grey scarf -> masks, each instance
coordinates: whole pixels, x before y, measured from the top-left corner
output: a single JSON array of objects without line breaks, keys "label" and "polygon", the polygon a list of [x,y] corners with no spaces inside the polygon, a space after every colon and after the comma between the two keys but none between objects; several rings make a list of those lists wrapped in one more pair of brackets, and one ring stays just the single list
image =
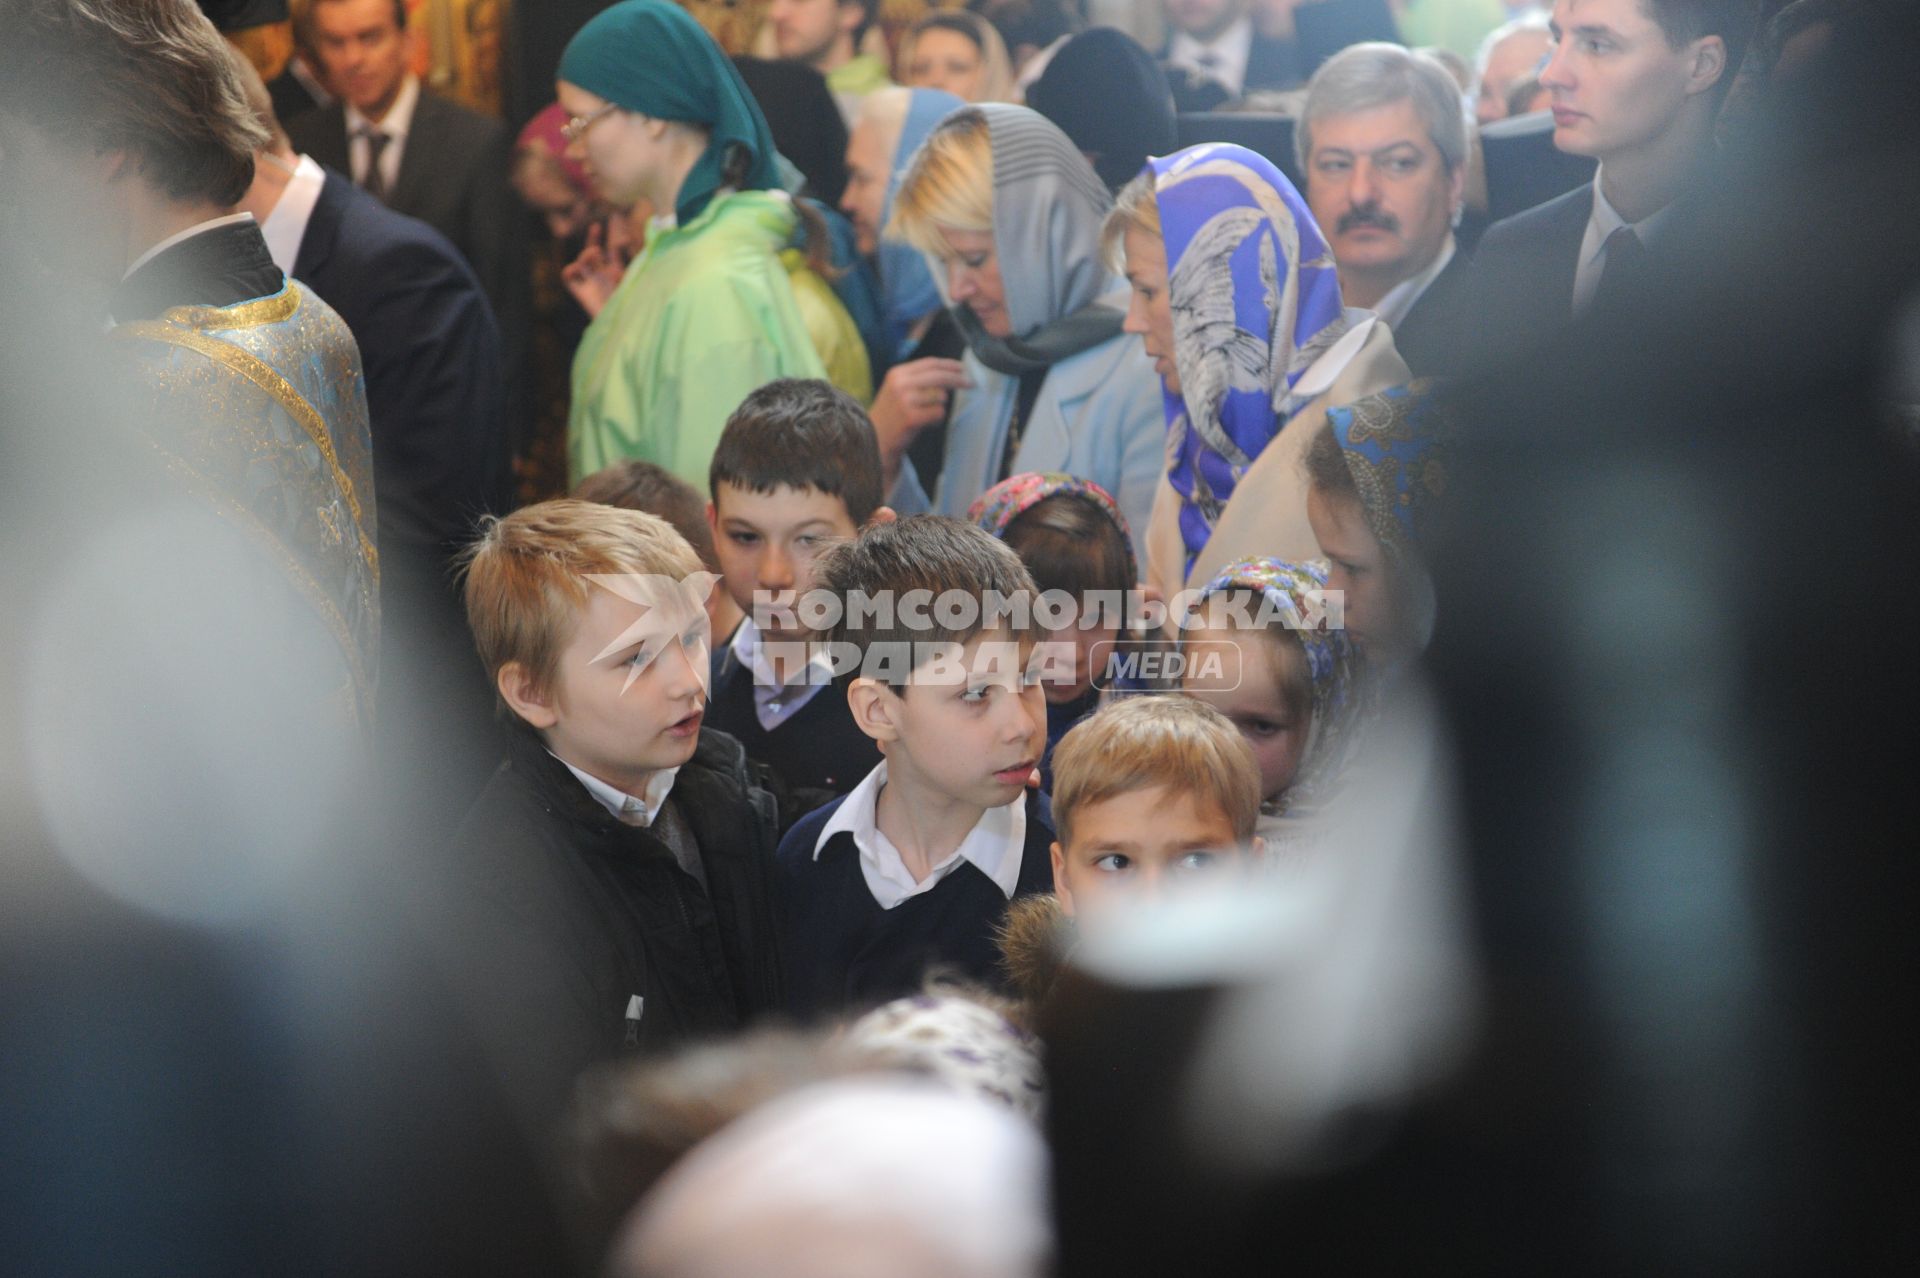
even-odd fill
[{"label": "grey scarf", "polygon": [[[1002,338],[987,334],[967,306],[949,307],[969,347],[986,367],[1013,377],[1034,372],[1121,335],[1124,313],[1097,300],[1117,285],[1101,258],[1098,237],[1112,200],[1087,161],[1056,126],[1030,109],[1003,104],[980,104],[971,108],[987,120],[993,157],[994,243],[1014,335]],[[945,292],[945,272],[935,265],[934,274]]]}]

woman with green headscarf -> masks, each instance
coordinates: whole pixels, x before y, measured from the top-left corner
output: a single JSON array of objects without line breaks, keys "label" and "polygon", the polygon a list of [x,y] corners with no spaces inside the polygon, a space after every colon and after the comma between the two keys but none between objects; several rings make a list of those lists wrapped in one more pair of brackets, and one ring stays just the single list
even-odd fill
[{"label": "woman with green headscarf", "polygon": [[572,480],[627,458],[649,459],[704,491],[713,450],[729,415],[750,392],[778,377],[825,377],[803,310],[781,255],[794,238],[798,214],[781,185],[776,153],[766,121],[729,59],[685,11],[665,0],[626,0],[596,15],[570,42],[560,62],[557,93],[570,119],[565,132],[603,197],[624,208],[645,199],[656,212],[644,246],[588,329],[574,359],[568,441]]}]

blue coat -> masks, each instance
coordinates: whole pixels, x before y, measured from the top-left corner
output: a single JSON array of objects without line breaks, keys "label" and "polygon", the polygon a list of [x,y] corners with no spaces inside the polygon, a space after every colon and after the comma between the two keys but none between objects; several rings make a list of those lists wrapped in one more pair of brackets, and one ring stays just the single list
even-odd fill
[{"label": "blue coat", "polygon": [[[1166,426],[1160,380],[1138,337],[1124,334],[1056,363],[1046,375],[1010,472],[1058,471],[1096,482],[1113,495],[1129,523],[1139,561],[1145,562],[1145,533],[1165,459]],[[962,360],[976,387],[959,393],[948,430],[944,467],[936,492],[930,500],[908,460],[888,502],[900,515],[931,512],[964,518],[969,504],[1001,478],[997,471],[1018,389],[1018,379],[986,369],[970,351]]]}]

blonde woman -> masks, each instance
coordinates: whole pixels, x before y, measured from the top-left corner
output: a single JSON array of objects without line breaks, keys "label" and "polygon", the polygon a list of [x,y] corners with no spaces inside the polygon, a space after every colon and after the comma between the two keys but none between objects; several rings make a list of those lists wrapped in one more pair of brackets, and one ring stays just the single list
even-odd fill
[{"label": "blonde woman", "polygon": [[[1026,108],[989,103],[962,109],[940,121],[916,153],[896,195],[889,232],[921,251],[966,342],[963,385],[883,389],[872,413],[889,473],[897,476],[889,504],[902,513],[929,509],[958,518],[989,487],[1014,473],[1052,470],[1092,481],[1111,493],[1133,529],[1144,528],[1163,466],[1164,429],[1159,382],[1140,345],[1121,332],[1126,292],[1100,255],[1099,238],[1110,197],[1083,156],[1056,126]],[[940,475],[932,484],[903,458],[915,432],[939,415],[949,393],[954,396]]]}]

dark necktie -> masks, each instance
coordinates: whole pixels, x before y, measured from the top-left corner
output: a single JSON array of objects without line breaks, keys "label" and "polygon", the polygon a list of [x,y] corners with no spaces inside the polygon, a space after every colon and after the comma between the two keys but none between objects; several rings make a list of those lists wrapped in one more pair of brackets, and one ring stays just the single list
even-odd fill
[{"label": "dark necktie", "polygon": [[1632,227],[1622,226],[1614,231],[1607,240],[1603,271],[1593,299],[1594,309],[1612,309],[1620,305],[1622,298],[1630,297],[1644,289],[1650,269],[1648,254],[1644,244]]},{"label": "dark necktie", "polygon": [[366,192],[383,201],[388,194],[381,164],[383,154],[391,138],[378,128],[368,126],[362,131],[368,145],[368,162],[361,185]]}]

